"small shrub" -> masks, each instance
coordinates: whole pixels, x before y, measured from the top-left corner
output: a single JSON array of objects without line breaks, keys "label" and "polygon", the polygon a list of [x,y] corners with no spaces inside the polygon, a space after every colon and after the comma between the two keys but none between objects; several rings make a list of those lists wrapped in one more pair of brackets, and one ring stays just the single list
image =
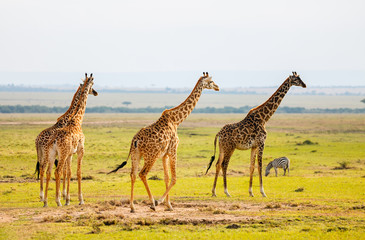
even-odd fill
[{"label": "small shrub", "polygon": [[235,210],[240,209],[240,206],[237,204],[232,205],[229,209],[230,210]]},{"label": "small shrub", "polygon": [[100,229],[101,223],[93,223],[92,225],[92,229],[91,233],[93,234],[97,234],[101,233],[101,227]]},{"label": "small shrub", "polygon": [[163,180],[156,175],[153,175],[155,176],[151,176],[151,177],[147,179],[150,180]]},{"label": "small shrub", "polygon": [[103,223],[105,226],[117,225],[119,222],[118,220],[114,219],[106,219],[108,220],[104,220]]},{"label": "small shrub", "polygon": [[45,216],[42,220],[42,222],[52,222],[56,219],[52,216]]},{"label": "small shrub", "polygon": [[271,205],[273,204],[267,204],[265,208],[266,209],[276,209],[281,208],[281,205],[277,203],[278,204]]},{"label": "small shrub", "polygon": [[213,214],[225,214],[226,212],[226,211],[219,209],[217,209],[213,211]]},{"label": "small shrub", "polygon": [[15,179],[14,178],[16,177],[14,176],[8,175],[4,175],[3,178]]},{"label": "small shrub", "polygon": [[3,195],[7,195],[13,192],[11,191],[13,190],[9,190],[2,192]]},{"label": "small shrub", "polygon": [[305,190],[303,189],[305,188],[301,187],[293,191],[298,192],[303,192]]},{"label": "small shrub", "polygon": [[72,216],[65,214],[67,215],[64,215],[56,219],[55,218],[55,222],[70,222],[72,220]]},{"label": "small shrub", "polygon": [[147,219],[141,218],[143,219],[139,219],[136,223],[136,225],[144,226],[148,226],[153,225],[153,221],[149,220],[151,219]]},{"label": "small shrub", "polygon": [[340,165],[336,167],[335,166],[334,170],[339,170],[348,169],[352,168],[350,166],[350,162],[346,161],[343,161],[338,163]]},{"label": "small shrub", "polygon": [[331,228],[327,229],[327,232],[338,231],[345,232],[343,231],[347,231],[350,230],[346,227],[333,227],[335,228]]},{"label": "small shrub", "polygon": [[318,145],[318,143],[317,142],[313,142],[310,140],[306,140],[301,143],[297,143],[297,145]]},{"label": "small shrub", "polygon": [[361,209],[365,210],[365,205],[361,205],[357,206],[354,206],[349,209],[353,210],[357,210]]},{"label": "small shrub", "polygon": [[230,229],[236,229],[241,228],[241,226],[236,224],[233,224],[229,225],[225,228]]},{"label": "small shrub", "polygon": [[82,180],[94,180],[94,177],[89,175],[88,176],[84,176],[83,175]]}]

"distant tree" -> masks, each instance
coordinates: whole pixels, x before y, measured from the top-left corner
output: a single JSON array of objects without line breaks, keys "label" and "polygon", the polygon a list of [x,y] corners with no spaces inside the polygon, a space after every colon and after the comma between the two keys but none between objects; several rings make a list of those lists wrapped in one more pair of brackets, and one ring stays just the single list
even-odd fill
[{"label": "distant tree", "polygon": [[122,103],[122,104],[127,106],[127,108],[129,104],[130,106],[131,102],[129,101],[125,101],[123,102]]},{"label": "distant tree", "polygon": [[364,99],[362,100],[361,101],[361,102],[365,103],[365,99]]}]

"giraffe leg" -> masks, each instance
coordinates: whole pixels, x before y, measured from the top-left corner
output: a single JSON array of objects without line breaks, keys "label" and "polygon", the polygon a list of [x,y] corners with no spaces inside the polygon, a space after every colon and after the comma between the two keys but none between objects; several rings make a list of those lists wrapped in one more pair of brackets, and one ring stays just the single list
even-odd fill
[{"label": "giraffe leg", "polygon": [[264,145],[263,143],[260,147],[259,145],[258,156],[258,169],[260,184],[260,191],[263,197],[266,197],[266,195],[264,191],[262,177],[262,161],[264,146]]},{"label": "giraffe leg", "polygon": [[79,205],[83,205],[84,203],[83,197],[81,189],[82,171],[82,162],[84,154],[84,144],[83,141],[78,149],[77,156],[78,154],[77,171],[78,187],[78,191]]},{"label": "giraffe leg", "polygon": [[[169,178],[168,167],[168,155],[166,155],[162,158],[163,164],[164,174],[164,178],[166,190],[168,189]],[[169,211],[172,211],[173,209],[170,202],[168,193],[166,196],[166,204],[168,208]]]},{"label": "giraffe leg", "polygon": [[63,187],[62,196],[63,200],[66,200],[66,185],[67,173],[67,169],[66,164],[63,169]]},{"label": "giraffe leg", "polygon": [[216,164],[216,172],[214,181],[212,189],[212,197],[216,197],[216,185],[220,170],[222,166],[222,162],[224,157],[224,152],[220,150],[219,158]]},{"label": "giraffe leg", "polygon": [[131,196],[130,201],[131,213],[133,213],[135,212],[134,199],[134,185],[135,183],[138,170],[138,168],[140,160],[140,156],[137,154],[133,152],[132,152],[131,156],[132,164],[130,176],[131,176]]},{"label": "giraffe leg", "polygon": [[163,203],[166,197],[171,189],[176,183],[177,178],[176,175],[176,168],[177,154],[177,150],[179,142],[178,136],[176,134],[171,140],[169,149],[168,154],[170,161],[171,180],[170,183],[162,197],[161,197],[159,201],[156,201],[156,206],[161,203]]},{"label": "giraffe leg", "polygon": [[254,197],[252,189],[252,183],[254,170],[255,166],[255,162],[257,150],[257,148],[252,148],[251,150],[250,167],[250,173],[249,190],[249,195],[252,197]]},{"label": "giraffe leg", "polygon": [[44,204],[43,208],[44,207],[48,207],[48,191],[50,179],[51,178],[52,164],[50,163],[47,168],[46,176],[46,180],[45,195],[43,200]]},{"label": "giraffe leg", "polygon": [[39,166],[40,180],[40,201],[43,202],[44,200],[43,183],[44,185],[44,173],[45,169],[43,165],[44,164],[40,164]]},{"label": "giraffe leg", "polygon": [[140,172],[139,171],[139,176],[144,184],[145,187],[148,195],[151,202],[151,206],[150,208],[155,211],[155,205],[156,207],[155,201],[149,187],[147,180],[147,175],[148,173],[151,169],[153,165],[153,164],[156,160],[157,159],[145,158],[144,165]]},{"label": "giraffe leg", "polygon": [[156,202],[156,206],[157,205],[164,202],[165,199],[171,189],[176,183],[176,151],[174,155],[170,155],[170,163],[171,177],[171,181],[165,192],[159,201]]},{"label": "giraffe leg", "polygon": [[66,178],[67,176],[67,192],[65,200],[66,200],[65,204],[66,206],[70,204],[70,184],[72,172],[71,165],[72,167],[72,155],[70,155],[67,159],[67,160],[64,167],[67,171],[67,175],[63,176]]},{"label": "giraffe leg", "polygon": [[227,184],[227,171],[229,162],[232,155],[234,151],[234,149],[230,149],[229,151],[225,152],[224,158],[222,164],[223,179],[224,187],[224,191],[227,197],[229,197],[231,196],[228,191]]},{"label": "giraffe leg", "polygon": [[46,183],[45,194],[43,202],[44,202],[44,206],[42,207],[47,207],[48,205],[48,192],[49,184],[51,176],[52,167],[54,162],[53,163],[56,153],[54,149],[47,149],[44,154],[45,156],[45,161],[43,161],[45,164],[46,165],[48,164],[46,175]]},{"label": "giraffe leg", "polygon": [[62,149],[61,148],[57,146],[57,151],[59,158],[58,166],[57,167],[55,171],[56,191],[56,198],[55,200],[57,204],[57,206],[62,206],[60,199],[60,187],[61,179],[60,179],[62,171],[67,163],[68,158],[72,155],[72,145],[71,136],[67,136],[64,138],[62,138],[58,141],[63,142]]}]

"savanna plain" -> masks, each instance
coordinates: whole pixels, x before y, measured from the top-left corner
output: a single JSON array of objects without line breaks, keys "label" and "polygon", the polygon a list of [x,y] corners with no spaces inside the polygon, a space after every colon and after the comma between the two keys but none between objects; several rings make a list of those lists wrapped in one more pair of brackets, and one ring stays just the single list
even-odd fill
[{"label": "savanna plain", "polygon": [[[365,239],[365,116],[360,114],[355,115],[307,115],[277,114],[267,123],[268,137],[266,141],[263,163],[264,167],[274,158],[285,156],[291,160],[290,176],[283,176],[283,170],[279,169],[277,178],[272,168],[270,175],[263,179],[267,199],[260,196],[257,168],[255,170],[253,191],[256,197],[248,197],[250,151],[235,151],[228,166],[228,187],[231,197],[226,197],[223,191],[223,181],[220,175],[217,186],[217,197],[211,197],[211,191],[215,170],[215,164],[206,176],[206,167],[213,153],[213,143],[215,135],[225,124],[240,121],[245,115],[229,115],[193,114],[177,129],[180,140],[177,167],[177,182],[169,194],[175,211],[166,211],[165,205],[159,205],[155,212],[150,209],[147,194],[142,182],[138,179],[135,187],[136,213],[130,213],[129,203],[130,191],[130,159],[125,167],[114,174],[106,174],[126,159],[132,137],[140,128],[156,121],[160,114],[85,114],[83,130],[86,137],[85,152],[82,169],[83,177],[82,183],[85,205],[78,206],[76,178],[71,183],[71,206],[55,207],[55,181],[51,181],[48,200],[49,208],[43,208],[43,203],[39,201],[39,182],[34,174],[36,163],[35,139],[40,131],[54,124],[58,114],[0,114],[0,239],[97,239],[101,238],[156,239],[343,239]],[[165,190],[161,159],[157,161],[148,176],[152,193],[157,200]],[[73,176],[76,176],[76,154],[73,160]]]}]

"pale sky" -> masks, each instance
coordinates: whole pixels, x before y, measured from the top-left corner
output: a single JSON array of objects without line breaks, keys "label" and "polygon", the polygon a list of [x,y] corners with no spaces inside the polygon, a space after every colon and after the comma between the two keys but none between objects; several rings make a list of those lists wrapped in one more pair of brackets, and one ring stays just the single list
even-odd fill
[{"label": "pale sky", "polygon": [[[280,79],[273,83],[269,82],[270,86],[275,85],[283,79],[293,70],[306,73],[318,71],[331,72],[334,77],[336,71],[353,74],[348,80],[350,85],[358,85],[365,78],[356,74],[365,72],[365,1],[361,0],[304,0],[220,1],[201,1],[195,0],[173,1],[156,0],[152,1],[97,1],[83,0],[61,1],[39,0],[0,0],[0,85],[22,81],[26,83],[26,79],[9,80],[6,76],[14,72],[37,72],[74,73],[80,78],[84,72],[105,73],[128,73],[161,72],[193,72],[194,79],[188,81],[196,81],[202,71],[224,71],[273,71],[280,72]],[[308,81],[316,85],[321,85],[321,77],[311,77]],[[335,85],[340,85],[341,79],[334,79]],[[123,79],[117,79],[118,84],[123,86]],[[49,78],[50,85],[57,81]],[[30,77],[30,83],[38,82]],[[350,82],[355,77],[355,83]]]}]

